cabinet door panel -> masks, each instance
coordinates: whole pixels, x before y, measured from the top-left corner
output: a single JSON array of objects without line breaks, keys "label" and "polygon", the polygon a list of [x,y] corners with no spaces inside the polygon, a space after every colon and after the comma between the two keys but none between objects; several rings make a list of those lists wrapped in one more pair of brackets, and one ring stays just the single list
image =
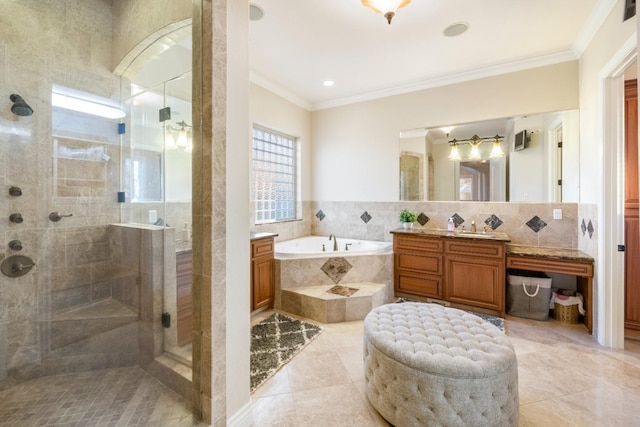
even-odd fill
[{"label": "cabinet door panel", "polygon": [[253,308],[254,310],[270,304],[273,296],[272,280],[274,271],[274,260],[270,257],[262,257],[254,260],[252,264],[253,280]]},{"label": "cabinet door panel", "polygon": [[504,275],[504,262],[493,259],[447,256],[446,261],[447,288],[445,298],[452,302],[496,310],[503,311],[504,307],[504,290],[505,286]]}]

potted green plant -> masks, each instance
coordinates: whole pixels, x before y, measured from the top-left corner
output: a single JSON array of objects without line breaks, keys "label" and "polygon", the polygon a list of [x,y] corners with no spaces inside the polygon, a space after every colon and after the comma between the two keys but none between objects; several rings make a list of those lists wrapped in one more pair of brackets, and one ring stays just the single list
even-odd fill
[{"label": "potted green plant", "polygon": [[400,212],[399,219],[402,224],[403,228],[408,229],[412,228],[413,224],[416,220],[418,216],[414,213],[406,209],[404,209]]}]

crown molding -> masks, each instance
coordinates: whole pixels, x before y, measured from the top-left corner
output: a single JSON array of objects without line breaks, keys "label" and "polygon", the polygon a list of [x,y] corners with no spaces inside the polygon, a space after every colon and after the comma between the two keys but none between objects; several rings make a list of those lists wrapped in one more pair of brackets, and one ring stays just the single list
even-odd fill
[{"label": "crown molding", "polygon": [[315,111],[330,108],[392,96],[423,90],[436,87],[484,78],[565,62],[579,59],[571,48],[560,52],[519,60],[478,69],[433,78],[409,84],[366,93],[355,96],[314,104],[311,105],[311,111]]},{"label": "crown molding", "polygon": [[299,96],[266,78],[258,73],[250,70],[250,80],[251,82],[268,90],[290,102],[310,112],[312,105],[307,101]]},{"label": "crown molding", "polygon": [[618,0],[600,0],[594,9],[574,42],[572,49],[576,56],[579,57],[583,54],[595,35],[611,12]]}]

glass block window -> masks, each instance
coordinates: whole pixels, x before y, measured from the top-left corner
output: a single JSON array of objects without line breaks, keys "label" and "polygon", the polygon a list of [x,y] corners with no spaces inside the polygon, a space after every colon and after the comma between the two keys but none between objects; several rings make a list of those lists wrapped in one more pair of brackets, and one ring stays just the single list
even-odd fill
[{"label": "glass block window", "polygon": [[296,138],[260,127],[254,126],[253,131],[253,199],[255,203],[256,223],[275,222],[296,219],[296,144]]}]

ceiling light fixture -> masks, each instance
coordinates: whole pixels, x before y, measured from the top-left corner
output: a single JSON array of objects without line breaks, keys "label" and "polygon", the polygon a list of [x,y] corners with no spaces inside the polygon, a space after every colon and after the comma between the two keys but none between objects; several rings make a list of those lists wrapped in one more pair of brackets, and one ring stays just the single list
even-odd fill
[{"label": "ceiling light fixture", "polygon": [[460,35],[466,32],[469,28],[469,24],[462,22],[458,22],[460,23],[455,23],[450,25],[446,28],[443,30],[443,34],[448,37],[455,37]]},{"label": "ceiling light fixture", "polygon": [[256,21],[261,20],[264,16],[264,10],[260,7],[254,4],[250,4],[249,9],[249,16],[251,21]]},{"label": "ceiling light fixture", "polygon": [[404,7],[409,4],[411,0],[360,0],[363,5],[372,9],[377,13],[382,13],[390,25],[392,19],[395,15],[397,9]]},{"label": "ceiling light fixture", "polygon": [[330,87],[335,85],[335,82],[332,80],[326,80],[322,82],[325,87]]}]

